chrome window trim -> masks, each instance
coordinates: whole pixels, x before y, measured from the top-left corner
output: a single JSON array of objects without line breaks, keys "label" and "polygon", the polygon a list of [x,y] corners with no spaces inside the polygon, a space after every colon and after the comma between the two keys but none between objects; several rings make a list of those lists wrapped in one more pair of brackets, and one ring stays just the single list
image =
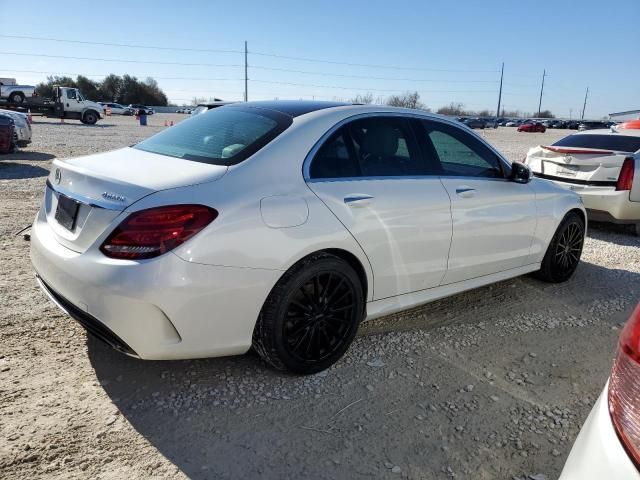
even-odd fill
[{"label": "chrome window trim", "polygon": [[346,177],[336,177],[312,179],[306,180],[307,183],[317,183],[351,181],[367,181],[390,180],[404,180],[445,179],[464,179],[490,181],[508,182],[512,181],[506,178],[468,176],[441,175],[413,175],[409,176],[380,176]]},{"label": "chrome window trim", "polygon": [[310,178],[310,166],[313,159],[320,149],[333,133],[348,123],[364,118],[375,117],[397,117],[411,119],[426,120],[443,123],[458,129],[463,132],[471,135],[481,142],[495,154],[498,159],[503,164],[505,176],[511,171],[511,163],[504,158],[501,153],[474,131],[464,126],[458,124],[459,122],[426,114],[419,113],[391,112],[379,111],[381,112],[370,112],[354,114],[342,119],[321,136],[308,153],[304,159],[302,171],[305,182],[310,183],[315,183],[325,181],[347,181],[381,179],[397,179],[408,178],[412,179],[425,178],[465,178],[495,180],[508,180],[508,178],[499,178],[468,176],[415,175],[405,176],[365,177],[344,177],[317,179]]}]

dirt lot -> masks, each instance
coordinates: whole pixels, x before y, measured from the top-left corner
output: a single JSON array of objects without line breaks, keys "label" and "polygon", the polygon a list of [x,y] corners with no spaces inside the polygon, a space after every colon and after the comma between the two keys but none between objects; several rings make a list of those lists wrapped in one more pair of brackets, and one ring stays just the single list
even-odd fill
[{"label": "dirt lot", "polygon": [[[328,371],[311,377],[290,376],[268,370],[256,356],[191,361],[143,362],[123,356],[86,337],[84,331],[49,302],[35,284],[28,256],[29,244],[12,233],[30,223],[39,205],[51,159],[92,153],[129,145],[163,128],[164,119],[182,120],[182,115],[154,115],[148,128],[137,126],[132,118],[111,118],[93,126],[36,119],[31,147],[0,159],[0,478],[287,478],[338,479],[379,478],[470,478],[474,479],[557,478],[579,428],[606,381],[619,328],[640,296],[640,240],[621,228],[591,225],[581,265],[571,282],[553,287],[526,276],[463,294],[383,320],[366,323],[346,358]],[[522,158],[530,145],[549,143],[566,133],[519,134],[511,127],[488,132],[486,137],[513,160]]]}]

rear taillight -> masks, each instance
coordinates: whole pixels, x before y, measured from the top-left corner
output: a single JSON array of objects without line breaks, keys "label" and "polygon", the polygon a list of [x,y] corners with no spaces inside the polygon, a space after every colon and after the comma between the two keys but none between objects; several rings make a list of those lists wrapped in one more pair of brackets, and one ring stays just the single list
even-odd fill
[{"label": "rear taillight", "polygon": [[138,260],[152,258],[163,254],[177,247],[199,232],[218,216],[218,212],[214,209],[201,205],[195,205],[187,204],[158,207],[140,211],[130,214],[109,236],[99,249],[110,258]]},{"label": "rear taillight", "polygon": [[640,466],[640,305],[639,303],[624,328],[620,336],[618,353],[610,377],[608,393],[608,404],[611,418],[620,439],[636,466]]},{"label": "rear taillight", "polygon": [[628,191],[632,189],[635,165],[634,157],[628,157],[624,160],[616,185],[616,191]]}]

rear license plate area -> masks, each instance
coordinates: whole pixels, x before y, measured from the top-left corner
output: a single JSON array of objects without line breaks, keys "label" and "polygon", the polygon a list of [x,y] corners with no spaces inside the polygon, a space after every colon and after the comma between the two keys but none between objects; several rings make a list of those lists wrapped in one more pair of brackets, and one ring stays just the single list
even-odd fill
[{"label": "rear license plate area", "polygon": [[60,194],[58,196],[58,202],[55,214],[55,218],[58,223],[65,228],[70,231],[74,230],[79,209],[80,203],[64,195]]}]

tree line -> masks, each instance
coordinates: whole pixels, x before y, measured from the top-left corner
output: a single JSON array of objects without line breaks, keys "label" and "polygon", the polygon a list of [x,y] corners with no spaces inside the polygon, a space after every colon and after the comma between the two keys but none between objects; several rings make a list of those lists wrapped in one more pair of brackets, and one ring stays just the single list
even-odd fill
[{"label": "tree line", "polygon": [[140,104],[158,106],[166,106],[168,102],[167,96],[158,85],[157,81],[150,77],[140,81],[135,76],[127,75],[120,76],[111,74],[100,81],[95,81],[81,75],[77,76],[75,80],[67,76],[48,76],[46,82],[39,83],[36,87],[37,94],[46,98],[53,98],[53,85],[78,88],[87,100],[107,102],[114,102],[124,104]]}]

